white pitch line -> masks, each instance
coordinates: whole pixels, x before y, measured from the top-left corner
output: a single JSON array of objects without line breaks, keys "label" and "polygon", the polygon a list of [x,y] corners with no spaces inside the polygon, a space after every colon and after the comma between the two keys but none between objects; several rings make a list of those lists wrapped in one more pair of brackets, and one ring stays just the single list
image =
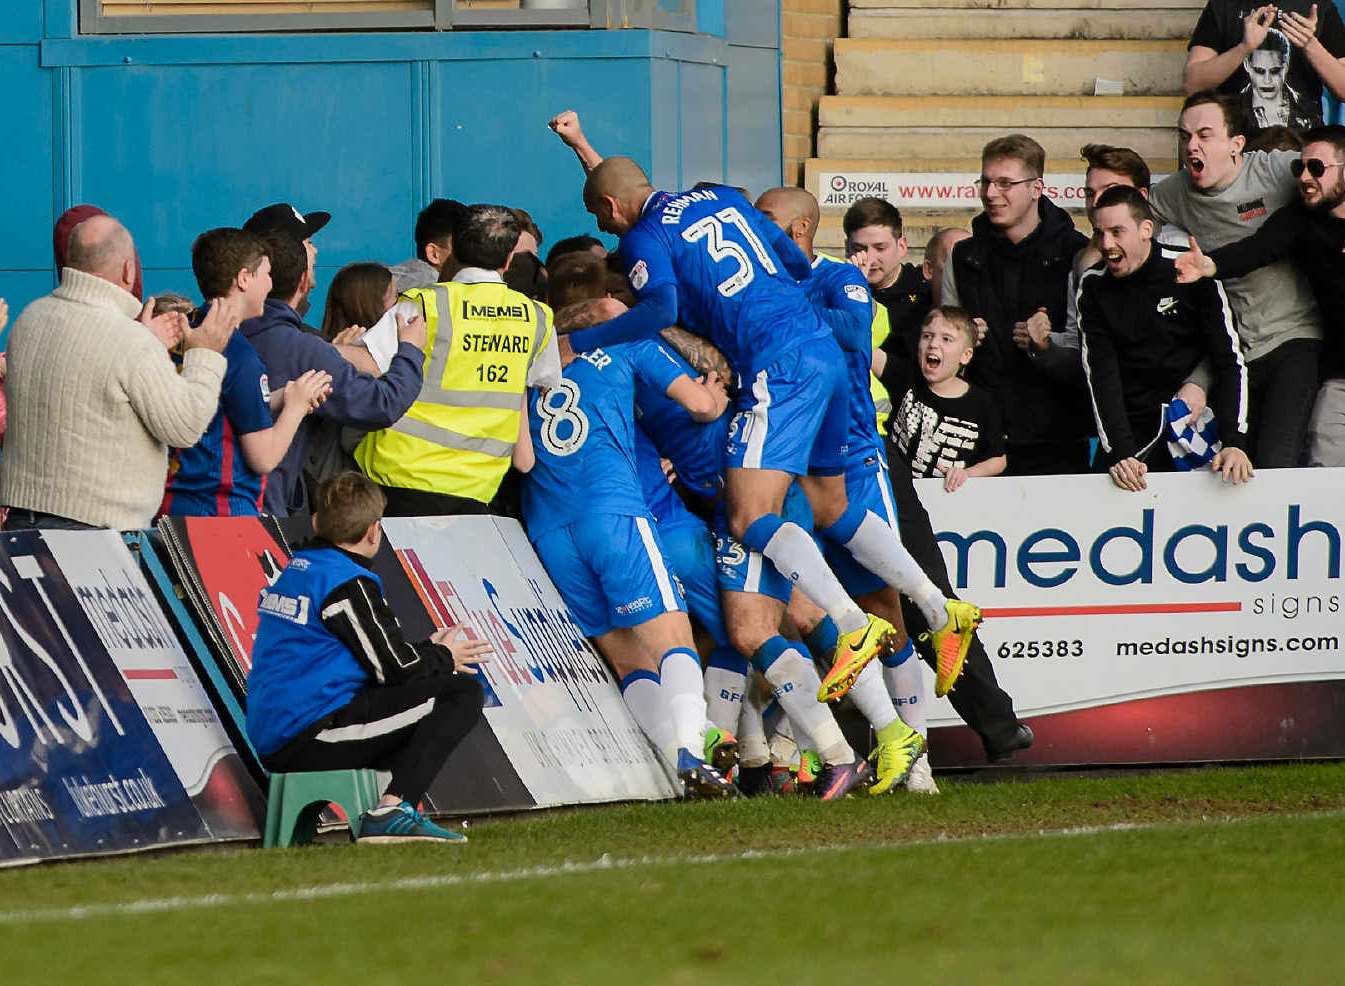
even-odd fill
[{"label": "white pitch line", "polygon": [[[58,908],[0,911],[0,927],[49,922],[78,922],[97,918],[129,916],[296,901],[310,901],[474,885],[488,885],[554,877],[672,865],[699,866],[761,860],[780,860],[806,855],[897,850],[944,845],[1006,841],[1018,839],[1074,837],[1108,833],[1184,828],[1214,823],[1233,824],[1270,817],[1285,818],[1331,817],[1345,815],[1342,811],[1243,816],[1173,822],[1118,823],[1032,832],[950,836],[942,835],[923,839],[883,843],[803,847],[688,856],[656,856],[613,858],[605,854],[595,860],[464,874],[423,875],[379,881],[320,884],[277,891],[150,898]],[[463,854],[470,850],[446,848],[446,853]],[[366,847],[366,852],[377,852],[376,847]]]}]

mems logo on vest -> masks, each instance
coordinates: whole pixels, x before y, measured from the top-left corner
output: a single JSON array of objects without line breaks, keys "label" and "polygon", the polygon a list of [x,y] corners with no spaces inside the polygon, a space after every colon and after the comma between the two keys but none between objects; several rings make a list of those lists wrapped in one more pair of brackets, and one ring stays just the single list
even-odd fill
[{"label": "mems logo on vest", "polygon": [[530,321],[530,316],[528,310],[529,306],[522,303],[504,304],[475,303],[465,297],[462,301],[462,319],[467,320],[483,320],[504,319]]}]

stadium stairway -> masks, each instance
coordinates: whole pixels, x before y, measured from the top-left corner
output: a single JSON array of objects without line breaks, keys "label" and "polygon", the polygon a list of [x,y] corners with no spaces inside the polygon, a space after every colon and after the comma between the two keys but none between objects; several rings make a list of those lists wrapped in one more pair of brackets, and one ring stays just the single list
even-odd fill
[{"label": "stadium stairway", "polygon": [[966,226],[981,207],[969,183],[979,171],[980,148],[992,137],[1019,130],[1036,138],[1048,153],[1046,185],[1086,230],[1079,193],[1084,167],[1077,154],[1080,146],[1091,141],[1127,145],[1145,156],[1157,176],[1175,170],[1176,127],[1186,43],[1205,0],[850,0],[846,36],[835,40],[835,94],[821,98],[815,156],[805,163],[805,185],[824,205],[818,247],[833,252],[843,249],[841,218],[849,201],[864,193],[888,198],[901,207],[914,260],[918,259],[931,232],[946,225]]}]

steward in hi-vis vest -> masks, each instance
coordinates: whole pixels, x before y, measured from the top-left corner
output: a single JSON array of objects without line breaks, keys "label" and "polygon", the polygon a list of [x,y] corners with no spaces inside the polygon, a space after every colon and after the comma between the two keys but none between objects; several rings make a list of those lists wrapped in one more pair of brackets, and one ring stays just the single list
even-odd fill
[{"label": "steward in hi-vis vest", "polygon": [[554,343],[551,309],[504,285],[499,272],[468,267],[449,282],[407,291],[401,300],[416,302],[423,313],[428,335],[422,390],[404,417],[391,427],[367,435],[354,452],[356,461],[365,474],[383,487],[443,495],[486,503],[494,497],[508,469],[520,431],[523,400],[537,356]]}]

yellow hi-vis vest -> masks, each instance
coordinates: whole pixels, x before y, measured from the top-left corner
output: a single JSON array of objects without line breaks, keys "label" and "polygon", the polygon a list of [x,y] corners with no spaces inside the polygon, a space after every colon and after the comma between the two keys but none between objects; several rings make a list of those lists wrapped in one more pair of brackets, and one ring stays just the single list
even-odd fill
[{"label": "yellow hi-vis vest", "polygon": [[420,396],[395,425],[367,435],[355,450],[355,460],[364,473],[380,485],[447,494],[490,502],[508,469],[520,429],[521,411],[529,371],[536,357],[552,339],[551,309],[498,282],[466,283],[450,282],[406,291],[401,298],[418,303],[423,311],[428,335]]},{"label": "yellow hi-vis vest", "polygon": [[[870,391],[877,413],[877,423],[879,434],[885,434],[886,424],[892,410],[892,404],[886,389],[881,383],[876,375],[870,372]],[[872,325],[872,349],[877,350],[890,334],[890,319],[886,306],[873,299],[874,315]],[[817,255],[826,261],[837,263],[847,263],[847,261],[817,251]]]}]

